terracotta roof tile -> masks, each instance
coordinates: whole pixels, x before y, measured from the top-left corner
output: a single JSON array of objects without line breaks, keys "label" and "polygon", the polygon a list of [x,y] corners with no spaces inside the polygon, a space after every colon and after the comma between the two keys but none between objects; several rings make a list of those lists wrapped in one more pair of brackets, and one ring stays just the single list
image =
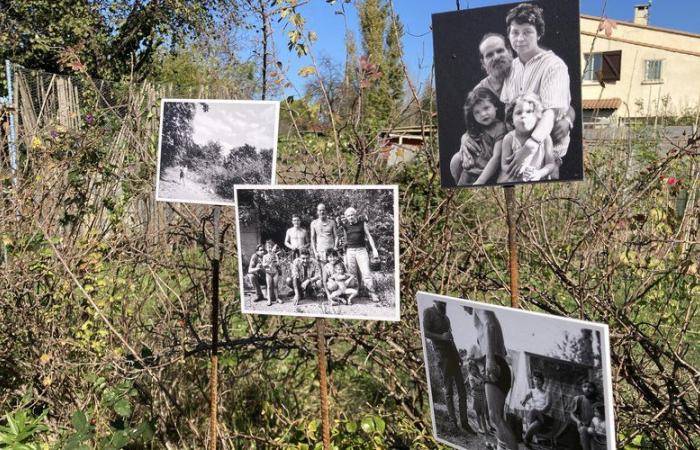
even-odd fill
[{"label": "terracotta roof tile", "polygon": [[620,98],[610,98],[604,99],[583,100],[582,109],[587,110],[595,110],[599,109],[606,110],[615,109],[619,108],[622,102]]}]

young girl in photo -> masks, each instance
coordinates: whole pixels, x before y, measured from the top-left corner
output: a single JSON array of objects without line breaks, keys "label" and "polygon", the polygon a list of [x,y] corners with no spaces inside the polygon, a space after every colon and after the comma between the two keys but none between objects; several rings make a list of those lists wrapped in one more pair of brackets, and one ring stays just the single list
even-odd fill
[{"label": "young girl in photo", "polygon": [[591,447],[592,450],[605,450],[607,447],[606,430],[604,405],[599,403],[598,403],[593,406],[593,417],[587,431],[590,437]]},{"label": "young girl in photo", "polygon": [[532,93],[528,93],[519,96],[508,106],[506,116],[508,121],[512,124],[514,129],[507,134],[503,139],[501,147],[501,172],[498,178],[498,183],[533,181],[548,179],[551,174],[558,169],[553,150],[552,138],[548,135],[539,145],[536,151],[526,156],[521,164],[521,168],[513,174],[509,174],[513,165],[519,158],[524,150],[523,145],[530,137],[542,116],[543,106],[538,96]]},{"label": "young girl in photo", "polygon": [[265,244],[266,253],[262,256],[262,266],[265,272],[267,291],[267,305],[270,306],[274,300],[278,303],[282,303],[277,292],[277,279],[280,272],[279,259],[278,254],[279,248],[272,240],[268,239]]},{"label": "young girl in photo", "polygon": [[334,272],[331,278],[335,281],[337,287],[330,295],[330,300],[333,301],[343,295],[347,295],[346,305],[352,304],[352,300],[358,295],[358,290],[347,286],[350,281],[354,278],[352,274],[347,274],[344,263],[341,261],[337,261],[334,265]]},{"label": "young girl in photo", "polygon": [[476,362],[470,361],[468,365],[469,375],[468,373],[467,382],[472,395],[472,402],[474,411],[476,415],[480,433],[486,433],[490,431],[490,428],[488,420],[488,411],[487,407],[485,389],[484,385],[485,381],[479,368]]},{"label": "young girl in photo", "polygon": [[504,120],[504,110],[503,105],[495,94],[488,89],[479,87],[473,90],[468,95],[463,108],[466,126],[466,131],[461,138],[459,153],[461,157],[462,169],[460,177],[457,181],[457,185],[483,184],[497,172],[498,168],[496,164],[488,165],[494,153],[494,148],[507,132]]}]

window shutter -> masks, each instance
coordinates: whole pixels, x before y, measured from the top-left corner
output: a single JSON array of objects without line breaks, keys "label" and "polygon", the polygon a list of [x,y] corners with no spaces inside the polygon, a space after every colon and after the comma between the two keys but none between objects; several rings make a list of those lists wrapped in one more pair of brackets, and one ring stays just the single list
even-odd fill
[{"label": "window shutter", "polygon": [[621,51],[602,52],[602,58],[601,81],[620,81],[621,65]]}]

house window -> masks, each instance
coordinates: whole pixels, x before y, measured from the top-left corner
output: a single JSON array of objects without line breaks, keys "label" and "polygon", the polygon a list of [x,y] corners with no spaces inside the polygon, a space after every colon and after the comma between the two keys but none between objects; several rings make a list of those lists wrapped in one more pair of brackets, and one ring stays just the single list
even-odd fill
[{"label": "house window", "polygon": [[645,81],[662,81],[662,60],[645,60]]},{"label": "house window", "polygon": [[593,81],[619,81],[621,70],[621,51],[610,51],[608,52],[598,52],[585,55],[586,63],[586,69],[584,73],[584,80]]},{"label": "house window", "polygon": [[596,74],[601,71],[602,65],[602,53],[593,53],[591,54],[586,54],[585,57],[586,62],[586,66],[583,79],[589,81],[597,81],[598,78]]}]

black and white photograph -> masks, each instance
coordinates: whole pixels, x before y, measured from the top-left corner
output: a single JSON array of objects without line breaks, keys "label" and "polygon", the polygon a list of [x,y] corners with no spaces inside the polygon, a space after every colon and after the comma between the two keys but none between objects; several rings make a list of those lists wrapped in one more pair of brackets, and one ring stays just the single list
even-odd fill
[{"label": "black and white photograph", "polygon": [[279,102],[267,101],[189,99],[163,99],[161,103],[161,114],[156,189],[156,199],[161,201],[220,205],[234,205],[234,185],[269,185],[274,183],[279,111]]},{"label": "black and white photograph", "polygon": [[505,4],[433,14],[432,21],[437,102],[441,184],[443,188],[505,185],[554,181],[575,181],[583,179],[583,160],[581,102],[580,21],[578,0],[541,0]]},{"label": "black and white photograph", "polygon": [[454,448],[465,450],[525,450],[611,450],[615,448],[609,339],[608,325],[559,317],[422,292],[417,292],[417,298],[434,434],[437,440]]},{"label": "black and white photograph", "polygon": [[242,313],[398,321],[400,314],[399,289],[398,186],[315,186],[296,185],[292,186],[236,186],[239,269]]}]

